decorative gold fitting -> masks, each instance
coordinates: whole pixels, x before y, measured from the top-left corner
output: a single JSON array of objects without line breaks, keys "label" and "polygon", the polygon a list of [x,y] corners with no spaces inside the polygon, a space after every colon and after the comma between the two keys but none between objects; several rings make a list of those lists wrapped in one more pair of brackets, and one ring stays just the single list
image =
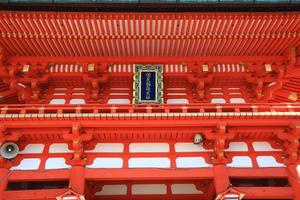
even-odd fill
[{"label": "decorative gold fitting", "polygon": [[27,64],[23,66],[22,72],[25,73],[29,72],[30,67],[31,66]]},{"label": "decorative gold fitting", "polygon": [[209,72],[209,69],[207,64],[203,64],[202,67],[202,71],[205,72]]},{"label": "decorative gold fitting", "polygon": [[295,92],[291,92],[289,96],[288,95],[288,99],[293,101],[297,101],[298,97],[297,93]]},{"label": "decorative gold fitting", "polygon": [[264,64],[265,70],[267,73],[272,72],[272,68],[271,64],[266,64],[265,65]]},{"label": "decorative gold fitting", "polygon": [[88,72],[94,72],[95,68],[95,64],[88,64]]}]

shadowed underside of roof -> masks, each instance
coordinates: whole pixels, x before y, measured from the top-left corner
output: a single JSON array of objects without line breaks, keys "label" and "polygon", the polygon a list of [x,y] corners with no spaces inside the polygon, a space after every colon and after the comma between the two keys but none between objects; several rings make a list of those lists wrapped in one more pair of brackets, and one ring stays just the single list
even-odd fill
[{"label": "shadowed underside of roof", "polygon": [[15,56],[270,56],[282,55],[289,47],[298,47],[300,43],[300,16],[298,12],[280,13],[174,13],[84,13],[70,13],[62,12],[58,13],[48,12],[9,12],[1,11],[0,16],[0,45],[4,47],[10,55]]}]

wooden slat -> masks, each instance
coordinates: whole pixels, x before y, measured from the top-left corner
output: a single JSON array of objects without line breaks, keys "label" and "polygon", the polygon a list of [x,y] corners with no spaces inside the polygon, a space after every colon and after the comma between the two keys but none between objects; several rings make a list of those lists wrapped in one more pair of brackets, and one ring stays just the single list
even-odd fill
[{"label": "wooden slat", "polygon": [[299,13],[270,13],[266,14],[254,13],[221,13],[213,15],[209,13],[182,13],[175,15],[168,13],[163,15],[153,13],[141,14],[137,13],[133,14],[117,13],[113,15],[109,13],[86,14],[78,13],[56,13],[46,12],[41,14],[37,17],[33,12],[21,12],[12,14],[2,11],[0,15],[0,30],[2,34],[0,38],[1,45],[12,55],[35,56],[122,56],[154,56],[158,54],[164,56],[207,56],[246,55],[250,56],[257,55],[282,55],[287,48],[300,45],[300,30],[299,25],[300,17]]}]

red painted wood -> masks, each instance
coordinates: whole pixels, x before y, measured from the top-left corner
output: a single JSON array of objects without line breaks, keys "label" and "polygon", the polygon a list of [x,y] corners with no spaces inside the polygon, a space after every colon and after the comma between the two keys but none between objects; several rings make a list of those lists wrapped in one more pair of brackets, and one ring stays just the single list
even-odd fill
[{"label": "red painted wood", "polygon": [[229,176],[228,174],[226,165],[222,164],[218,165],[214,165],[213,167],[214,177],[214,181],[216,193],[217,194],[223,193],[230,185]]},{"label": "red painted wood", "polygon": [[7,177],[8,177],[10,173],[8,169],[4,168],[0,168],[0,199],[3,200],[4,200],[4,193],[8,183]]},{"label": "red painted wood", "polygon": [[235,187],[235,189],[241,192],[246,194],[245,197],[245,198],[250,199],[258,199],[256,198],[263,199],[293,199],[293,189],[290,187]]},{"label": "red painted wood", "polygon": [[32,190],[14,191],[6,191],[4,194],[4,200],[52,200],[56,199],[56,197],[62,194],[68,190],[66,189],[49,189],[45,190]]},{"label": "red painted wood", "polygon": [[13,171],[8,178],[9,181],[15,181],[13,182],[24,181],[32,181],[30,180],[37,181],[43,181],[50,180],[48,181],[59,180],[68,180],[70,177],[70,170],[63,169],[60,169],[56,170],[49,170],[31,171]]},{"label": "red painted wood", "polygon": [[[299,45],[297,30],[297,22],[299,22],[299,16],[297,12],[269,14],[251,13],[220,13],[216,16],[209,13],[182,13],[178,14],[168,13],[149,13],[145,14],[137,13],[94,13],[82,15],[79,13],[60,13],[54,16],[51,12],[40,13],[37,17],[33,12],[21,12],[12,14],[8,12],[2,11],[1,14],[3,21],[1,29],[6,31],[3,37],[15,44],[20,44],[20,48],[14,48],[14,45],[8,45],[7,41],[0,40],[1,44],[7,48],[9,53],[24,55],[50,55],[42,41],[47,38],[52,47],[52,54],[56,56],[84,55],[93,56],[116,56],[123,55],[124,52],[120,51],[122,39],[130,40],[126,48],[134,50],[130,55],[134,56],[153,55],[159,50],[163,56],[173,55],[174,56],[195,55],[199,56],[210,55],[242,55],[247,53],[250,55],[280,55],[287,47]],[[104,46],[105,54],[101,54],[94,50],[98,39]],[[184,46],[194,38],[200,39],[200,42],[186,48],[186,52],[178,46]],[[96,25],[91,22],[92,19],[100,23],[101,31],[100,35],[88,30],[93,30]],[[144,42],[146,49],[151,49],[152,41],[158,44],[160,50],[154,48],[154,51],[143,51],[141,47]],[[127,28],[128,32],[125,34],[121,31],[119,22],[114,23],[114,20],[121,20],[125,18],[127,19],[122,25],[123,29]],[[150,23],[149,33],[145,33],[147,23],[148,19]],[[76,51],[68,51],[66,47],[71,47]],[[26,36],[37,39],[33,40],[26,39]],[[16,20],[20,21],[23,19],[20,27]],[[80,23],[80,20],[87,20],[87,23]],[[158,25],[159,19],[161,24],[159,32]],[[11,24],[9,27],[4,19]],[[192,19],[197,25],[191,23]],[[165,25],[163,20],[168,20]],[[156,24],[152,29],[152,23]],[[136,51],[139,47],[142,51]],[[34,18],[37,23],[34,23]]]},{"label": "red painted wood", "polygon": [[[67,190],[4,191],[8,181],[43,181],[69,180],[70,188],[89,199],[212,199],[215,195],[224,192],[230,184],[230,178],[250,179],[255,178],[288,178],[291,187],[240,187],[234,188],[246,195],[246,199],[299,199],[299,136],[298,132],[300,107],[299,98],[295,100],[291,99],[291,93],[300,94],[299,21],[299,12],[252,13],[135,13],[23,12],[0,11],[0,77],[2,81],[0,87],[0,142],[16,141],[22,150],[27,143],[42,143],[47,146],[41,155],[18,155],[11,164],[17,165],[25,158],[41,158],[40,170],[30,171],[10,171],[4,168],[0,168],[0,198],[9,199],[53,199]],[[164,99],[185,98],[190,102],[186,105],[107,105],[108,100],[114,98],[124,98],[132,100],[133,94],[132,65],[136,63],[163,64],[164,70]],[[170,159],[171,169],[128,169],[128,159],[138,157],[166,157]],[[175,142],[192,142],[194,135],[201,132],[208,141],[209,153],[185,152],[175,152],[174,146]],[[128,150],[130,142],[166,142],[170,144],[170,153],[133,153]],[[161,183],[167,186],[167,195],[132,195],[131,186],[135,183]],[[214,163],[214,168],[186,169],[176,169],[176,157],[202,156],[207,163]],[[97,157],[118,157],[123,159],[124,164],[122,169],[89,169],[84,167]],[[92,148],[97,142],[125,142],[125,150],[121,153],[83,153],[84,148]],[[94,195],[104,184],[124,184],[128,186],[128,192],[125,196],[95,197]],[[192,183],[205,192],[201,195],[172,195],[171,188],[172,183]],[[68,170],[44,170],[46,159],[62,156],[72,167]],[[270,155],[279,162],[287,164],[287,168],[259,168],[256,157]],[[248,156],[253,162],[253,168],[245,169],[225,167],[232,161],[233,156]],[[48,154],[49,145],[54,142],[67,142],[70,149],[74,149],[76,153]],[[283,151],[257,152],[251,147],[253,141],[266,141]],[[245,142],[249,147],[249,152],[224,152],[231,141]],[[64,98],[67,104],[74,98],[84,99],[87,105],[47,105],[54,98]],[[233,64],[245,68],[243,72],[226,71],[227,67]],[[229,104],[230,98],[243,98],[246,104]],[[224,98],[227,104],[210,104],[212,98]],[[59,96],[56,88],[66,88],[65,95]],[[88,64],[95,64],[95,72],[88,72]],[[264,64],[271,64],[273,72],[266,72]],[[65,67],[70,65],[79,67],[75,73]],[[25,64],[30,66],[29,73],[22,72]],[[208,65],[209,72],[203,72],[202,68],[204,64]],[[183,67],[186,71],[176,71],[175,66]],[[238,88],[238,94],[232,94],[231,88]],[[168,88],[185,88],[184,93],[179,89],[170,91]],[[83,91],[73,91],[77,87],[83,87]],[[112,90],[112,88],[127,88],[126,92],[121,89]],[[129,65],[130,69],[122,70]],[[126,93],[115,95],[111,93]]]},{"label": "red painted wood", "polygon": [[[34,63],[43,60],[47,62],[60,63],[71,63],[75,60],[79,62],[79,63],[84,62],[97,63],[95,62],[106,63],[128,63],[132,64],[137,63],[156,63],[160,64],[171,63],[191,63],[195,62],[212,63],[238,63],[242,62],[247,63],[263,62],[267,63],[271,63],[275,62],[282,63],[287,59],[282,56],[243,56],[245,55],[237,56],[204,56],[200,57],[194,56],[163,56],[159,55],[160,56],[143,56],[133,57],[135,56],[121,57],[114,56],[106,57],[97,57],[89,56],[91,57],[83,56],[72,56],[68,57],[60,56],[53,57],[47,56],[40,56],[42,57],[34,56],[12,56],[8,59],[12,62],[21,62],[21,63],[30,61]],[[297,63],[296,65],[300,65],[300,59]]]},{"label": "red painted wood", "polygon": [[239,178],[237,177],[244,178],[283,178],[287,178],[288,176],[288,174],[284,168],[268,168],[254,169],[250,169],[232,168],[228,168],[227,170],[230,177],[235,178]]},{"label": "red painted wood", "polygon": [[292,164],[287,166],[288,176],[289,184],[290,182],[292,189],[293,187],[293,198],[296,199],[300,199],[300,169],[299,165],[294,165]]},{"label": "red painted wood", "polygon": [[85,191],[85,170],[84,166],[72,166],[71,170],[70,181],[70,186],[74,192],[78,193],[79,194],[84,195]]},{"label": "red painted wood", "polygon": [[149,169],[86,169],[85,176],[87,180],[106,180],[110,181],[125,180],[137,181],[144,180],[154,181],[165,180],[194,180],[209,179],[213,177],[213,173],[211,169],[207,168],[202,169],[174,169],[170,170],[166,169],[151,169],[151,173],[149,173]]}]

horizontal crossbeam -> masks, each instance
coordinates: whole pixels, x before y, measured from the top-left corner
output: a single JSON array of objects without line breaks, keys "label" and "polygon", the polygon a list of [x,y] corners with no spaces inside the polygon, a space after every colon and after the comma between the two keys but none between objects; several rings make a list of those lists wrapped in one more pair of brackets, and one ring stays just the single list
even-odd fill
[{"label": "horizontal crossbeam", "polygon": [[202,63],[249,63],[258,62],[265,63],[269,62],[271,63],[278,62],[282,62],[286,61],[286,58],[282,56],[184,56],[186,57],[178,56],[141,56],[117,57],[111,56],[107,57],[89,56],[67,56],[69,57],[61,56],[52,57],[38,56],[14,56],[9,58],[9,61],[13,63],[20,62],[42,63],[46,62],[59,63],[68,63],[72,62],[83,63],[93,63],[97,62],[104,63],[149,63],[168,63],[172,62],[177,63],[193,63],[197,62]]}]

